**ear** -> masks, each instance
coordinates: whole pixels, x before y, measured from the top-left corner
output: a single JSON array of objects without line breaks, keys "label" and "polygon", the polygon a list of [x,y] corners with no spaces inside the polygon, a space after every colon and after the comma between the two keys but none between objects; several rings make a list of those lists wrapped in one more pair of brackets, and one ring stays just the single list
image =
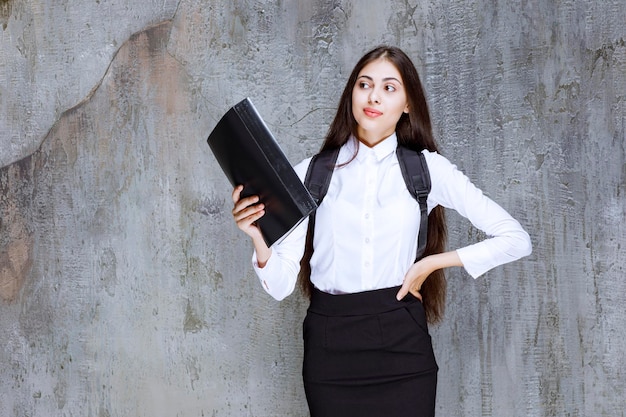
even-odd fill
[{"label": "ear", "polygon": [[409,104],[407,103],[403,112],[406,114],[410,113],[409,112]]}]

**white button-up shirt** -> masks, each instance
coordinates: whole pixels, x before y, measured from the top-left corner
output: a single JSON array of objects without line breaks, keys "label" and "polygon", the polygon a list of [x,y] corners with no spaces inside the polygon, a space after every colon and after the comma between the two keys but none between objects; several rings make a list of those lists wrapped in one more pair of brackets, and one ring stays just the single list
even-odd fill
[{"label": "white button-up shirt", "polygon": [[[420,220],[420,206],[407,190],[396,155],[397,139],[395,134],[370,149],[352,138],[340,149],[338,163],[350,162],[334,171],[326,197],[317,210],[313,255],[311,261],[311,281],[319,290],[334,294],[359,292],[402,285],[405,273],[415,260]],[[454,209],[490,237],[480,242],[456,250],[466,270],[474,279],[494,267],[531,254],[530,238],[518,222],[471,183],[468,178],[444,157],[434,152],[424,151],[432,183],[428,201],[429,212],[438,205]],[[272,247],[272,254],[264,267],[259,269],[255,253],[252,260],[255,270],[265,290],[279,301],[293,292],[296,284],[300,260],[303,254],[308,221],[306,219],[284,239]],[[295,167],[296,172],[303,181],[311,158],[307,158]],[[358,147],[356,159],[350,160]]]}]

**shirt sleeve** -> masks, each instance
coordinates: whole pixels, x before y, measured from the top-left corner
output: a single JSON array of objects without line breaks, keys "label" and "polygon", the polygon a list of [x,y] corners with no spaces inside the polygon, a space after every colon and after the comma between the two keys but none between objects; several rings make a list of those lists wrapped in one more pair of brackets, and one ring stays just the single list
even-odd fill
[{"label": "shirt sleeve", "polygon": [[514,261],[531,253],[532,247],[529,235],[515,219],[503,208],[482,193],[468,178],[443,156],[432,152],[425,152],[428,165],[431,176],[432,188],[429,198],[429,206],[433,207],[438,204],[455,210],[488,236],[485,240],[456,250],[466,270],[474,279],[493,268],[506,263]]},{"label": "shirt sleeve", "polygon": [[[292,293],[295,288],[300,267],[300,261],[303,255],[308,225],[308,218],[306,218],[285,237],[281,240],[272,245],[270,258],[262,268],[258,265],[256,250],[252,256],[252,263],[254,270],[261,282],[261,284],[265,291],[278,301],[282,300]],[[294,169],[301,181],[303,181],[311,159],[309,158],[296,165]]]}]

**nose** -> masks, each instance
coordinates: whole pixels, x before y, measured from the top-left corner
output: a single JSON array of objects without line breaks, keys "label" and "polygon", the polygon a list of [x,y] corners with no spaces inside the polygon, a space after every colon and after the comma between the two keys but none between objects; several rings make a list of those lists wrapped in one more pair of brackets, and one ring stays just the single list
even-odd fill
[{"label": "nose", "polygon": [[372,89],[368,97],[368,101],[369,103],[373,103],[380,104],[380,98],[378,94],[375,89]]}]

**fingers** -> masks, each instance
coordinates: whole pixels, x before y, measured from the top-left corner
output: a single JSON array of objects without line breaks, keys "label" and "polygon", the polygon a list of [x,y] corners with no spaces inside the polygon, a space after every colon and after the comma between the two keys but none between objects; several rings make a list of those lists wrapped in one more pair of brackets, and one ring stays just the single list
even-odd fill
[{"label": "fingers", "polygon": [[415,282],[415,280],[405,279],[396,297],[398,301],[402,300],[409,292],[421,301],[422,301],[422,297],[420,293],[420,285]]},{"label": "fingers", "polygon": [[241,193],[243,189],[243,185],[240,185],[235,187],[232,193],[232,198],[234,205],[232,213],[236,220],[246,217],[254,213],[263,208],[264,208],[262,204],[257,204],[260,199],[257,195],[241,198]]},{"label": "fingers", "polygon": [[261,218],[265,213],[265,205],[259,202],[259,196],[252,196],[241,198],[241,193],[244,187],[240,185],[234,188],[232,195],[234,206],[232,210],[233,217],[239,229],[251,236],[258,234],[258,231],[255,222]]},{"label": "fingers", "polygon": [[433,270],[429,265],[431,264],[428,261],[429,257],[426,257],[415,263],[409,268],[405,275],[402,286],[396,296],[398,300],[402,299],[410,292],[421,301],[422,297],[420,291],[423,284]]},{"label": "fingers", "polygon": [[419,289],[411,289],[410,292],[413,296],[415,296],[418,300],[423,301],[422,299],[421,292],[420,294]]},{"label": "fingers", "polygon": [[243,189],[243,185],[238,185],[233,189],[232,196],[233,203],[237,203],[238,202],[240,198],[241,192]]},{"label": "fingers", "polygon": [[411,288],[405,283],[398,292],[396,297],[398,301],[401,301],[409,292],[414,296],[421,301],[422,301],[422,297],[420,291],[419,293],[419,288]]},{"label": "fingers", "polygon": [[410,282],[406,280],[405,280],[398,293],[396,297],[398,301],[402,300],[408,293],[410,288]]},{"label": "fingers", "polygon": [[259,200],[258,196],[251,196],[242,198],[241,196],[242,190],[243,192],[244,186],[242,185],[238,185],[233,189],[232,196],[233,203],[236,205],[239,203],[246,203],[246,205],[249,205],[251,200],[252,201],[255,197],[257,202]]},{"label": "fingers", "polygon": [[265,214],[265,208],[264,204],[258,202],[258,197],[254,196],[242,200],[236,204],[232,211],[233,217],[237,223],[244,222],[250,224],[257,220]]}]

